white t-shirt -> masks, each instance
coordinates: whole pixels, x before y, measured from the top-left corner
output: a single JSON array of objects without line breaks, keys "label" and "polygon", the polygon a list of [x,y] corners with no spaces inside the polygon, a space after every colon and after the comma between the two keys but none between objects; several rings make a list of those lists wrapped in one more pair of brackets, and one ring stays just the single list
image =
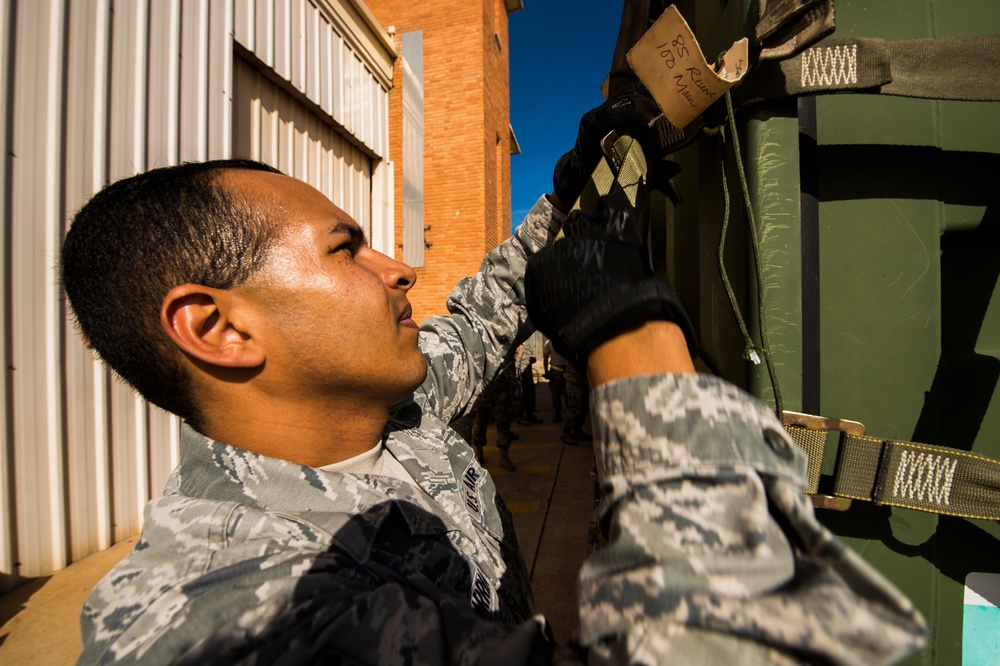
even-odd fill
[{"label": "white t-shirt", "polygon": [[396,458],[388,453],[381,443],[365,452],[345,460],[317,468],[324,471],[361,475],[365,474],[387,476],[406,481],[413,481],[412,477],[406,471]]}]

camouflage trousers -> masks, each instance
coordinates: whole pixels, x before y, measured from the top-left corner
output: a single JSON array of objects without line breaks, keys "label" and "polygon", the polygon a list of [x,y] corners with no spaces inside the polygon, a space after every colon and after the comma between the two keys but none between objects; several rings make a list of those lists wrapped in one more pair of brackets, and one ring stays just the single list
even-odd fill
[{"label": "camouflage trousers", "polygon": [[503,370],[496,378],[487,395],[483,397],[474,413],[471,437],[471,443],[473,447],[481,447],[485,445],[487,440],[487,428],[491,420],[495,420],[498,434],[496,446],[501,449],[508,449],[512,440],[511,425],[513,414],[517,382],[516,373],[511,370]]},{"label": "camouflage trousers", "polygon": [[533,367],[529,366],[522,371],[520,379],[521,397],[519,414],[527,419],[531,419],[535,418],[536,402],[536,389],[534,379]]},{"label": "camouflage trousers", "polygon": [[549,385],[554,412],[556,420],[561,420],[563,401],[566,394],[566,383],[564,370],[558,370],[552,367],[549,376]]},{"label": "camouflage trousers", "polygon": [[581,432],[588,415],[589,407],[589,385],[585,374],[571,364],[566,367],[564,375],[565,379],[567,416],[563,428],[563,436],[571,438],[578,436]]},{"label": "camouflage trousers", "polygon": [[491,417],[495,418],[497,430],[496,446],[500,449],[509,449],[511,441],[511,411],[509,402],[503,401],[499,404],[495,405],[488,401],[484,401],[476,410],[473,420],[472,433],[472,446],[481,447],[487,443],[487,430]]}]

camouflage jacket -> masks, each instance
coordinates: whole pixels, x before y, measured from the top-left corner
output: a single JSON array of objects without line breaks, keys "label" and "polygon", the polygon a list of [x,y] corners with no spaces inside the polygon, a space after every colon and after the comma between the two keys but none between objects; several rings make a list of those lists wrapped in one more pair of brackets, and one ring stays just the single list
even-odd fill
[{"label": "camouflage jacket", "polygon": [[149,504],[142,536],[135,549],[89,595],[82,614],[84,651],[80,662],[225,663],[540,663],[568,661],[662,663],[781,663],[805,660],[859,663],[890,662],[921,643],[923,621],[907,601],[817,523],[801,490],[804,460],[763,405],[721,380],[696,375],[637,377],[597,387],[592,398],[597,460],[606,496],[601,512],[610,545],[588,559],[580,575],[581,631],[577,647],[557,649],[542,617],[530,617],[530,592],[509,517],[490,478],[448,423],[467,412],[482,388],[527,333],[521,277],[527,256],[549,241],[560,220],[543,199],[512,238],[488,255],[479,274],[459,285],[448,301],[452,317],[427,320],[420,338],[431,372],[410,401],[394,410],[383,434],[383,445],[417,481],[416,486],[390,478],[329,473],[250,453],[184,430],[180,462],[163,496]]}]

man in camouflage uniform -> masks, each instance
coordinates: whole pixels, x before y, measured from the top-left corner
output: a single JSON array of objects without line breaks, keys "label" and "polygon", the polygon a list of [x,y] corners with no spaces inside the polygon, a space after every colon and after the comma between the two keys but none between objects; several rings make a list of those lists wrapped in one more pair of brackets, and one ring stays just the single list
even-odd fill
[{"label": "man in camouflage uniform", "polygon": [[514,362],[510,362],[499,372],[493,383],[486,391],[474,413],[471,434],[471,443],[477,459],[481,464],[485,464],[485,455],[483,449],[487,442],[487,430],[491,419],[495,421],[497,433],[496,445],[500,452],[497,464],[506,471],[516,471],[516,466],[508,456],[512,440],[516,437],[511,429],[516,377]]},{"label": "man in camouflage uniform", "polygon": [[534,373],[534,364],[537,359],[522,346],[518,350],[516,361],[519,379],[520,399],[520,405],[518,423],[522,425],[533,425],[541,422],[535,413],[537,403]]},{"label": "man in camouflage uniform", "polygon": [[561,439],[565,444],[576,445],[578,441],[589,441],[592,437],[583,430],[589,410],[589,396],[590,390],[586,374],[572,363],[567,363],[564,373],[566,404],[566,418],[563,424]]},{"label": "man in camouflage uniform", "polygon": [[568,362],[553,349],[551,340],[546,339],[543,348],[543,376],[548,380],[554,412],[553,422],[562,422],[562,415],[563,399],[566,394],[566,384],[565,373]]},{"label": "man in camouflage uniform", "polygon": [[[555,647],[543,618],[531,616],[530,591],[508,514],[489,475],[448,423],[467,412],[513,348],[528,335],[524,276],[529,257],[543,274],[568,196],[541,198],[513,237],[487,255],[478,275],[461,282],[449,298],[450,317],[432,317],[417,331],[404,296],[413,283],[412,270],[368,248],[355,222],[310,187],[251,163],[218,163],[151,172],[106,188],[77,215],[63,248],[63,281],[84,335],[109,364],[146,395],[185,416],[179,462],[162,498],[150,502],[138,546],[90,593],[82,613],[84,651],[80,662],[205,663],[521,663],[578,661],[676,663],[888,662],[921,645],[924,626],[911,604],[817,522],[803,492],[804,461],[773,415],[755,399],[718,379],[693,374],[684,336],[670,320],[643,321],[602,341],[584,356],[593,384],[595,451],[605,493],[601,513],[610,544],[580,571],[580,640],[569,650]],[[599,114],[593,136],[608,131]],[[151,377],[143,363],[159,363]]]}]

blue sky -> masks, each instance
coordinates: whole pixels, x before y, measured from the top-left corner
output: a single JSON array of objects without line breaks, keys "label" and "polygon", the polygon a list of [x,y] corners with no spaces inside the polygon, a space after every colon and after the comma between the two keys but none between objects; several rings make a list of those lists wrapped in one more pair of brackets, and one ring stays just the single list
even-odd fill
[{"label": "blue sky", "polygon": [[539,196],[550,191],[552,186],[552,170],[556,160],[573,146],[581,114],[601,103],[600,86],[609,71],[624,0],[524,0],[524,11],[509,15],[511,122],[522,153],[512,156],[512,226],[518,225]]}]

